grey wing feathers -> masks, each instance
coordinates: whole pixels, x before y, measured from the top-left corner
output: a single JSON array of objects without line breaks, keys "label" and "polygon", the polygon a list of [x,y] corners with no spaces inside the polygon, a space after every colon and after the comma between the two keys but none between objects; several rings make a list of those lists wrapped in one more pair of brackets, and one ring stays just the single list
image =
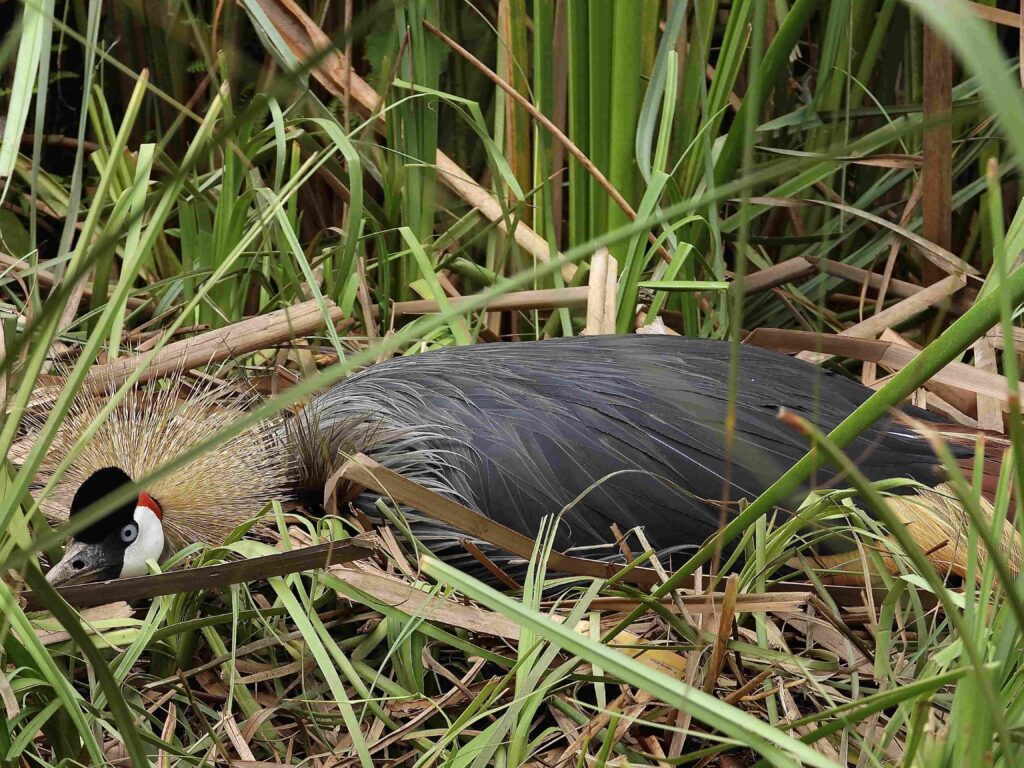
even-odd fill
[{"label": "grey wing feathers", "polygon": [[[828,432],[872,393],[854,381],[785,356],[741,346],[735,433],[730,462],[723,439],[731,348],[725,343],[663,336],[607,336],[456,348],[393,360],[355,375],[317,398],[310,407],[327,423],[360,414],[403,436],[370,448],[374,458],[525,534],[535,536],[541,517],[568,507],[555,544],[563,549],[608,545],[613,522],[623,531],[640,525],[653,545],[663,550],[697,547],[719,528],[720,502],[727,488],[729,501],[755,497],[808,450],[807,440],[776,420],[780,406],[793,410]],[[863,434],[847,451],[869,477],[879,479],[899,475],[935,485],[937,463],[925,441],[885,419]],[[814,479],[817,485],[832,482],[833,474],[821,469]]]}]

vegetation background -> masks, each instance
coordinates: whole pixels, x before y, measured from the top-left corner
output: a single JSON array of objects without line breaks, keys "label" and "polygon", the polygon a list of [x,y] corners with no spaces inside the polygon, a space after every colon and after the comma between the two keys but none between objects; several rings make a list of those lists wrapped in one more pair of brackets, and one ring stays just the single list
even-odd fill
[{"label": "vegetation background", "polygon": [[[543,536],[526,581],[501,596],[435,562],[418,569],[416,543],[398,533],[373,564],[159,597],[137,613],[122,602],[74,613],[41,582],[37,562],[62,539],[46,526],[32,482],[72,398],[101,372],[129,388],[179,369],[253,388],[270,399],[247,416],[249,424],[376,359],[449,345],[593,333],[676,333],[772,346],[847,369],[880,392],[821,446],[832,457],[859,427],[907,396],[953,420],[1007,434],[1012,446],[996,489],[1000,516],[1017,504],[1006,489],[1021,469],[1017,391],[1024,229],[1018,168],[1024,153],[1024,94],[1017,66],[1023,18],[1019,3],[952,0],[216,0],[8,0],[0,3],[0,290],[2,501],[0,505],[0,763],[7,765],[682,765],[1021,765],[1024,592],[996,551],[951,587],[911,548],[898,556],[905,570],[874,591],[836,592],[808,564],[803,591],[770,592],[798,537],[768,520],[770,493],[743,513],[746,566],[727,581],[712,579],[705,550],[677,578],[697,576],[697,592],[547,576]],[[341,522],[290,519],[277,511],[279,542],[238,541],[193,555],[208,563],[353,535]],[[877,545],[877,529],[837,491],[808,514],[849,514],[852,532]],[[28,611],[18,592],[26,580],[50,611]],[[956,486],[967,509],[976,507],[980,475]],[[42,428],[28,435],[24,415],[47,406]],[[884,520],[884,496],[860,489]],[[193,339],[205,357],[183,356],[182,339]]]}]

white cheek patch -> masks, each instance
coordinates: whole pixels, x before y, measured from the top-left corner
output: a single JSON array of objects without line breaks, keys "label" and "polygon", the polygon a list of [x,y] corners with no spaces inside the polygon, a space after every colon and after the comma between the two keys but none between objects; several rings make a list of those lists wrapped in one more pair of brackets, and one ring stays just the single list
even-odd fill
[{"label": "white cheek patch", "polygon": [[164,542],[164,536],[161,522],[153,510],[145,506],[137,506],[134,513],[134,519],[138,527],[138,534],[135,540],[125,549],[122,569],[120,574],[121,578],[146,575],[148,571],[147,560],[159,561],[163,552]]}]

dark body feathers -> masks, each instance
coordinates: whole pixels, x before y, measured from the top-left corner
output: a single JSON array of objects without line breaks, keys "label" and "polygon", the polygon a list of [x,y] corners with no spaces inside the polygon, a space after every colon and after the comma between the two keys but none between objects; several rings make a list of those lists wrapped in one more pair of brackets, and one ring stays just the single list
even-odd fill
[{"label": "dark body feathers", "polygon": [[[330,438],[330,454],[362,450],[381,462],[524,534],[535,537],[542,517],[569,507],[557,532],[556,547],[570,549],[611,544],[613,522],[624,532],[639,525],[652,545],[665,552],[693,550],[718,530],[726,486],[733,513],[737,499],[753,499],[808,451],[808,441],[776,420],[779,408],[788,408],[829,432],[873,393],[855,381],[783,355],[752,347],[740,347],[736,422],[731,462],[726,461],[725,429],[731,348],[727,343],[657,335],[587,337],[454,348],[390,360],[351,377],[314,399],[301,416]],[[869,479],[907,477],[934,487],[941,479],[937,462],[926,442],[906,427],[885,418],[846,448]],[[430,547],[456,553],[459,536],[422,522],[421,537]],[[822,468],[813,480],[820,487],[836,480],[831,471]],[[932,420],[926,412],[907,407],[916,418]],[[351,439],[353,425],[360,425],[363,437]],[[372,512],[372,497],[357,502]]]}]

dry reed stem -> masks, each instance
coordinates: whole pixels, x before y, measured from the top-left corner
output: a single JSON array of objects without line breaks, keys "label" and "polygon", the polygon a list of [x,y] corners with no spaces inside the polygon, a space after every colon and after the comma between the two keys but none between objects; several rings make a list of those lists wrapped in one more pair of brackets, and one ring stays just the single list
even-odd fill
[{"label": "dry reed stem", "polygon": [[600,248],[592,257],[588,279],[587,318],[585,334],[589,336],[614,334],[616,321],[617,261],[606,248]]},{"label": "dry reed stem", "polygon": [[[534,540],[494,521],[448,498],[427,489],[399,474],[383,467],[364,454],[357,454],[346,462],[327,482],[327,488],[338,490],[343,481],[372,490],[396,502],[410,507],[432,519],[498,546],[510,553],[528,559],[532,557],[535,544]],[[556,551],[551,553],[548,562],[550,568],[565,573],[611,579],[623,570],[622,566],[571,556]],[[623,580],[644,586],[650,586],[658,581],[657,574],[649,568],[634,567],[622,575]],[[325,498],[325,507],[331,501]]]},{"label": "dry reed stem", "polygon": [[820,272],[869,287],[879,291],[883,288],[895,295],[905,297],[913,296],[920,290],[920,286],[909,282],[893,278],[887,281],[883,275],[840,262],[818,257],[806,256],[807,260],[811,262]]},{"label": "dry reed stem", "polygon": [[732,625],[735,614],[738,586],[738,578],[737,574],[731,574],[726,580],[725,594],[720,609],[718,626],[710,660],[706,668],[703,684],[703,689],[706,693],[710,693],[714,690],[725,660],[726,645],[732,632]]},{"label": "dry reed stem", "polygon": [[804,257],[796,257],[774,264],[762,270],[752,273],[745,278],[743,287],[745,295],[753,295],[800,279],[816,271],[817,266]]},{"label": "dry reed stem", "polygon": [[[167,345],[156,355],[139,379],[140,383],[157,379],[183,371],[212,364],[279,345],[317,332],[325,326],[326,321],[316,301],[311,300],[263,315],[256,316]],[[96,393],[113,385],[118,387],[144,362],[146,355],[139,354],[120,358],[105,364],[94,366],[83,383],[83,391]],[[29,405],[33,407],[53,402],[61,390],[55,387],[43,387],[38,391]],[[325,299],[332,323],[338,323],[343,317],[341,310]]]},{"label": "dry reed stem", "polygon": [[[992,397],[978,393],[977,398],[977,405],[978,423],[981,428],[998,432],[1003,432],[1003,421],[1002,410],[998,401]],[[974,347],[975,358],[974,363],[976,369],[990,373],[998,374],[998,362],[994,347],[988,339],[982,338],[975,342]]]},{"label": "dry reed stem", "polygon": [[[891,342],[872,339],[860,339],[834,334],[767,328],[759,328],[748,335],[744,343],[788,353],[808,351],[823,351],[830,355],[871,362],[896,370],[906,367],[917,357],[918,351]],[[976,394],[982,394],[996,399],[1005,412],[1009,407],[1009,388],[1007,380],[1003,376],[978,369],[962,363],[950,363],[930,380]]]},{"label": "dry reed stem", "polygon": [[[336,563],[349,562],[369,556],[376,549],[376,537],[371,534],[359,537],[250,559],[152,575],[62,587],[56,589],[68,603],[78,607],[104,605],[121,601],[128,603],[142,599],[173,594],[201,591],[327,567]],[[21,594],[30,610],[38,610],[40,606],[33,592],[25,592]]]},{"label": "dry reed stem", "polygon": [[[976,393],[964,389],[933,378],[924,384],[925,389],[937,395],[963,415],[972,418],[976,425]],[[912,343],[895,331],[888,329],[881,334],[880,339],[919,352],[920,346]],[[880,386],[886,379],[881,379],[875,385]]]},{"label": "dry reed stem", "polygon": [[[564,308],[574,308],[586,306],[590,290],[586,285],[578,287],[528,290],[507,293],[497,297],[480,309],[490,312],[544,310]],[[441,311],[438,303],[432,300],[415,300],[403,302],[397,302],[391,306],[395,318],[405,315],[417,315],[435,313]],[[451,308],[455,308],[476,298],[472,296],[449,298]],[[379,314],[379,308],[374,307],[374,314]]]},{"label": "dry reed stem", "polygon": [[[867,339],[876,337],[885,330],[902,323],[934,306],[958,291],[966,284],[966,277],[960,273],[948,276],[925,288],[921,288],[916,294],[907,298],[840,332],[838,336]],[[798,354],[799,358],[818,364],[828,359],[830,355],[808,352]]]}]

